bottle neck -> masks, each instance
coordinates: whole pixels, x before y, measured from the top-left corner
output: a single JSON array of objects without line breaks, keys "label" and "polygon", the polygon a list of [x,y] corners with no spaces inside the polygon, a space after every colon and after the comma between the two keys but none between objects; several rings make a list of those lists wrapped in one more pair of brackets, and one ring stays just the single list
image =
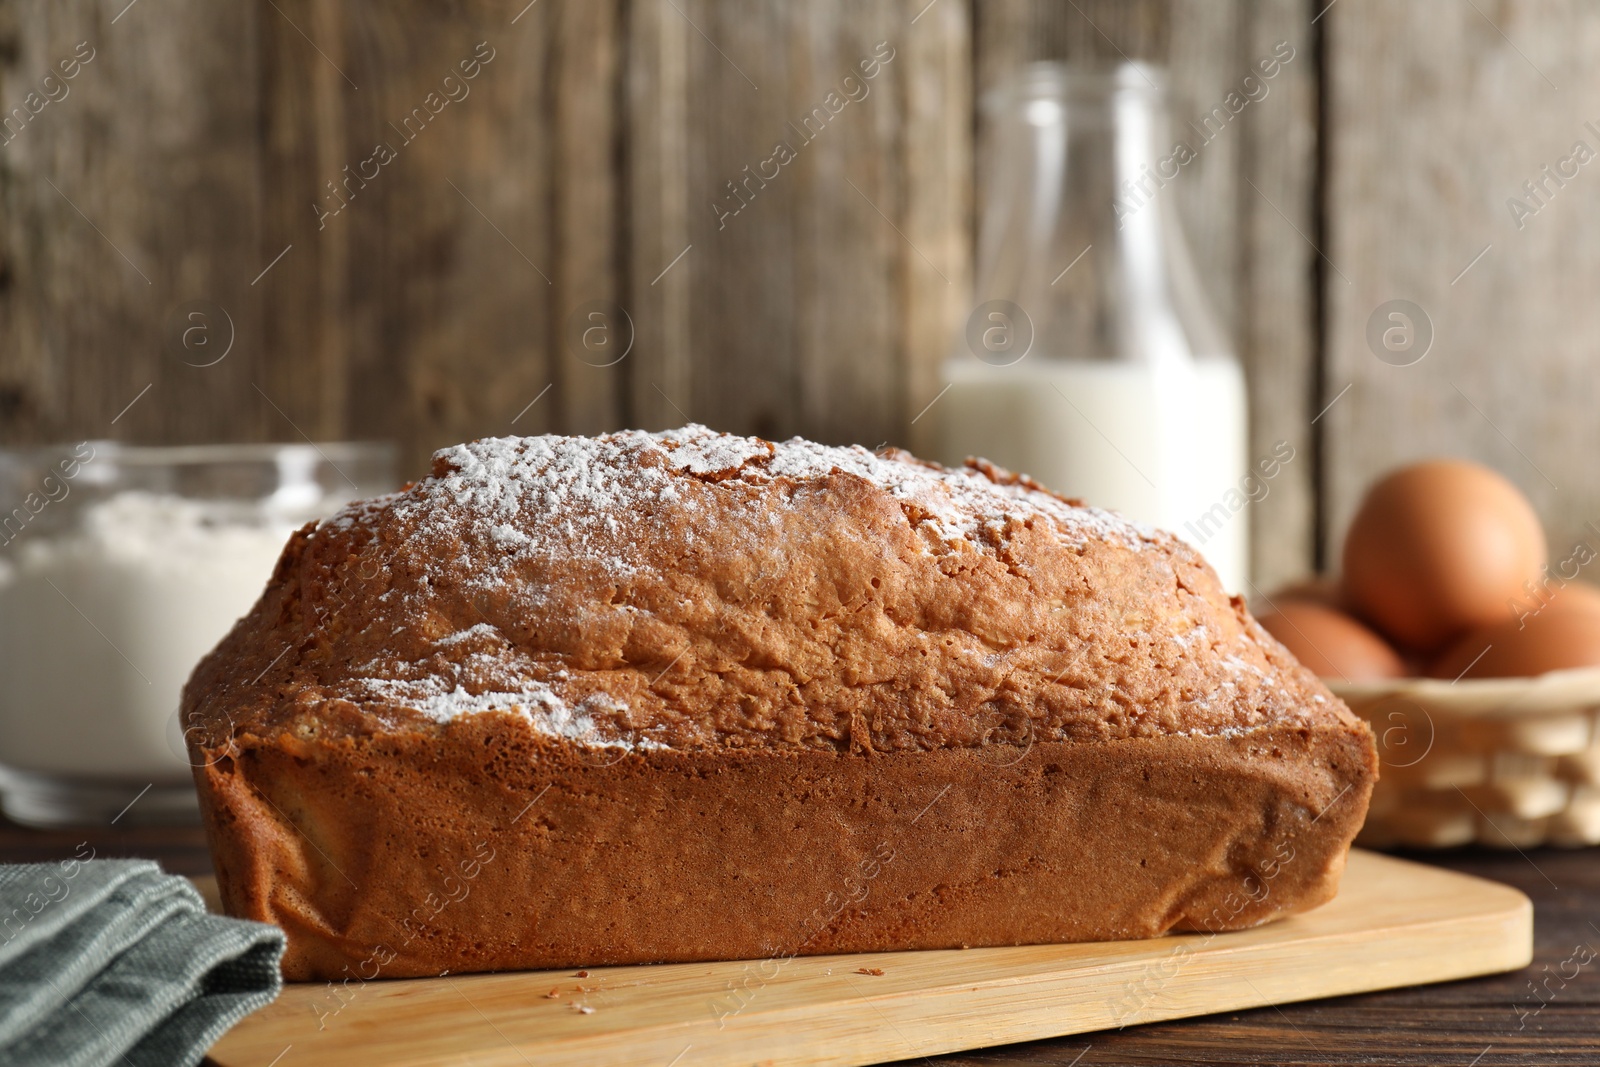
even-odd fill
[{"label": "bottle neck", "polygon": [[1109,72],[1077,73],[1055,64],[1032,68],[992,100],[984,172],[986,195],[981,225],[977,299],[1015,301],[1032,319],[1040,358],[1130,361],[1162,365],[1226,353],[1204,304],[1184,240],[1171,211],[1171,186],[1180,179],[1185,155],[1171,142],[1159,71],[1128,63]]}]

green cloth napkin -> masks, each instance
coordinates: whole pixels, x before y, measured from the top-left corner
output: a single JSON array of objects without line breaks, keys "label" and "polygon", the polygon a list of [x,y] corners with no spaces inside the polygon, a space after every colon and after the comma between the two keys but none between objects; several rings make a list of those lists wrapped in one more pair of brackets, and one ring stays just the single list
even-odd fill
[{"label": "green cloth napkin", "polygon": [[198,891],[184,878],[163,874],[155,862],[136,860],[68,860],[57,863],[0,866],[0,1067],[95,1067],[116,1064],[144,1067],[197,1064],[211,1044],[244,1016],[271,1002],[281,989],[280,963],[286,940],[275,926],[208,915]]}]

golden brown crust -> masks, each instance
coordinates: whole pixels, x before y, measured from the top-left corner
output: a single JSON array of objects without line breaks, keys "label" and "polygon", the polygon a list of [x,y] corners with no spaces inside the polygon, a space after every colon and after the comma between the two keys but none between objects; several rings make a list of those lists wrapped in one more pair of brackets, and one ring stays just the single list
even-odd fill
[{"label": "golden brown crust", "polygon": [[[286,975],[336,977],[386,947],[385,976],[494,968],[1155,935],[1176,925],[1232,928],[1315,905],[1330,896],[1377,771],[1369,730],[1228,598],[1199,556],[1177,539],[1071,503],[985,463],[957,473],[905,456],[731,437],[691,427],[661,435],[493,440],[440,452],[431,478],[296,534],[261,601],[196,672],[184,696],[207,819],[229,910],[283,924],[291,933]],[[793,926],[853,882],[879,837],[893,850],[860,903],[795,941]],[[1223,901],[1266,863],[1274,871],[1264,898],[1238,907]],[[427,899],[466,891],[435,915]]]},{"label": "golden brown crust", "polygon": [[235,913],[285,926],[291,936],[284,971],[289,979],[428,975],[468,971],[1150,937],[1172,929],[1237,930],[1332,898],[1349,842],[1363,821],[1370,770],[1361,735],[1329,728],[1273,727],[1226,739],[1194,736],[864,755],[794,750],[623,753],[607,766],[533,731],[519,718],[492,714],[462,718],[436,736],[392,734],[357,741],[245,743],[236,755],[202,770],[223,895]]}]

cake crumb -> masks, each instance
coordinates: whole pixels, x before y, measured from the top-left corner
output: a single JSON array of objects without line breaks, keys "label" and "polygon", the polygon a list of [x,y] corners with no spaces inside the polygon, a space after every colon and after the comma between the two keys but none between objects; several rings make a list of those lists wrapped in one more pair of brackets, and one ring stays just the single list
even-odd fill
[{"label": "cake crumb", "polygon": [[573,1003],[573,1006],[576,1011],[581,1014],[591,1014],[596,1010],[592,1007],[587,1005],[581,1005]]},{"label": "cake crumb", "polygon": [[883,976],[885,972],[880,968],[872,968],[862,967],[856,969],[855,973],[873,976]]},{"label": "cake crumb", "polygon": [[580,970],[575,973],[574,977],[579,978],[586,978],[590,976],[588,970]]},{"label": "cake crumb", "polygon": [[558,999],[560,995],[559,988],[552,988],[548,993],[544,994],[544,998],[549,999]]}]

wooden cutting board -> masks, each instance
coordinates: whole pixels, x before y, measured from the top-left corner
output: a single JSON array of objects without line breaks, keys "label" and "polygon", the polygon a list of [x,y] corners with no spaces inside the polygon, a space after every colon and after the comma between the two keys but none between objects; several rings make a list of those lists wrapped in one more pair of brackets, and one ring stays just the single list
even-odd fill
[{"label": "wooden cutting board", "polygon": [[471,1063],[489,1067],[550,1067],[639,1064],[651,1067],[746,1067],[758,1064],[846,1067],[1292,1001],[1467,977],[1525,967],[1532,955],[1532,906],[1523,893],[1489,881],[1356,849],[1337,900],[1313,912],[1250,931],[1218,935],[1183,935],[1145,941],[799,958],[777,961],[596,968],[580,979],[574,972],[530,972],[329,985],[293,985],[271,1006],[236,1026],[210,1053],[220,1067],[329,1067],[360,1063],[413,1067]]}]

